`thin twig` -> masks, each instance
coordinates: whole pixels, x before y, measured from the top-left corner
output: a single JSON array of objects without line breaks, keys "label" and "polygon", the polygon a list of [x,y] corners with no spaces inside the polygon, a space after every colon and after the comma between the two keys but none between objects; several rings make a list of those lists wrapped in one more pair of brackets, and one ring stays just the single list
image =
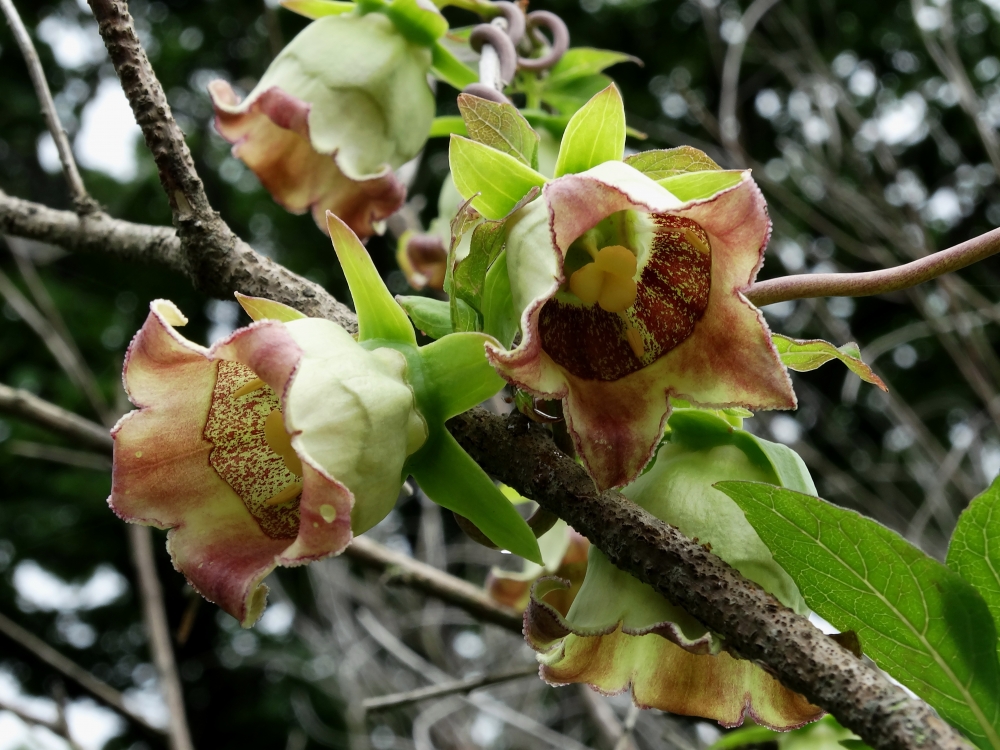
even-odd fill
[{"label": "thin twig", "polygon": [[16,389],[0,383],[0,412],[21,418],[107,454],[111,453],[113,441],[107,429],[102,426],[48,402],[23,389]]},{"label": "thin twig", "polygon": [[42,640],[4,615],[0,613],[0,632],[34,655],[40,660],[82,688],[98,701],[120,713],[151,735],[161,739],[165,731],[152,725],[142,716],[132,711],[126,706],[122,694],[50,646]]},{"label": "thin twig", "polygon": [[18,708],[4,701],[0,700],[0,712],[8,712],[14,715],[26,724],[38,726],[44,728],[65,740],[72,750],[80,750],[78,745],[71,736],[63,720],[54,722],[46,720],[25,712]]},{"label": "thin twig", "polygon": [[25,61],[49,131],[55,143],[64,175],[68,183],[74,206],[79,214],[91,213],[99,210],[98,204],[88,194],[78,169],[65,131],[60,120],[39,58],[30,36],[11,0],[0,0],[0,7],[6,17],[22,55]]},{"label": "thin twig", "polygon": [[805,298],[840,296],[852,297],[877,295],[910,288],[948,273],[959,270],[1000,252],[1000,227],[962,243],[912,262],[884,270],[856,273],[797,274],[755,283],[744,294],[749,301],[759,307],[779,302]]},{"label": "thin twig", "polygon": [[110,471],[112,463],[108,456],[87,451],[83,451],[35,442],[18,440],[13,440],[6,444],[7,450],[14,455],[57,463],[75,467],[103,471]]},{"label": "thin twig", "polygon": [[406,706],[424,700],[452,695],[458,693],[467,693],[478,688],[506,682],[538,674],[538,667],[534,665],[501,673],[455,681],[450,683],[430,686],[413,690],[365,699],[362,704],[365,711],[377,711]]}]

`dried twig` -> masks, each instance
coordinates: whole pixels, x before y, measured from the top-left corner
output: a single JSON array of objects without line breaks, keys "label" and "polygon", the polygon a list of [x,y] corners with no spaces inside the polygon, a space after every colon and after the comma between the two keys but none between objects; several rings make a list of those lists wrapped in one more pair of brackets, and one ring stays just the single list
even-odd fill
[{"label": "dried twig", "polygon": [[80,750],[80,746],[75,741],[69,732],[64,720],[54,721],[50,721],[37,717],[1,700],[0,701],[0,711],[5,711],[11,713],[27,724],[42,727],[64,739],[72,750]]},{"label": "dried twig", "polygon": [[69,186],[74,205],[78,213],[85,214],[99,210],[97,204],[88,194],[78,169],[65,131],[59,119],[51,93],[39,58],[30,36],[11,0],[0,0],[0,7],[6,17],[26,64],[49,131],[55,143],[63,171]]},{"label": "dried twig", "polygon": [[0,383],[0,412],[19,417],[104,453],[110,454],[113,442],[108,430],[102,426],[48,402],[23,389],[16,389]]},{"label": "dried twig", "polygon": [[529,676],[538,676],[538,667],[533,665],[501,673],[470,678],[393,694],[364,699],[362,706],[367,711],[377,711],[406,706],[424,700],[443,697],[459,693],[467,693],[478,688],[507,682]]}]

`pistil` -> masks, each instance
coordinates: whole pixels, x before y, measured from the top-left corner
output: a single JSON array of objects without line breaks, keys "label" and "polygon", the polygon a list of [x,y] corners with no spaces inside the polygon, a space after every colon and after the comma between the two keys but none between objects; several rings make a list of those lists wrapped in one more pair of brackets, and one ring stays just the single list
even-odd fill
[{"label": "pistil", "polygon": [[594,261],[585,265],[572,274],[569,281],[570,291],[574,294],[586,305],[598,304],[603,310],[613,313],[623,312],[634,304],[637,294],[637,285],[633,278],[636,272],[637,264],[635,255],[626,247],[619,245],[603,247],[594,257]]}]

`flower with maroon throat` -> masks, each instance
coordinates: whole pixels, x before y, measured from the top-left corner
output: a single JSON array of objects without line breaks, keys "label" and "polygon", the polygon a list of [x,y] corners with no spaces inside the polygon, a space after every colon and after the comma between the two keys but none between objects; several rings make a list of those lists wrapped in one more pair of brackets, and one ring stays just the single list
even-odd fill
[{"label": "flower with maroon throat", "polygon": [[[622,161],[625,136],[624,109],[614,86],[597,95],[571,119],[560,147],[555,179],[549,180],[497,152],[487,160],[480,143],[471,169],[462,157],[470,143],[453,138],[452,167],[456,183],[473,207],[491,219],[501,219],[519,195],[540,186],[540,196],[515,210],[506,221],[504,251],[511,303],[520,323],[521,339],[515,348],[488,347],[491,361],[505,380],[537,397],[562,400],[567,425],[583,463],[600,488],[621,486],[634,479],[653,456],[673,399],[704,407],[795,408],[792,385],[761,313],[743,295],[761,266],[771,227],[763,196],[748,172],[724,171],[695,149],[639,153]],[[490,182],[477,178],[480,171],[493,168]]]},{"label": "flower with maroon throat", "polygon": [[[741,724],[746,716],[773,729],[788,730],[818,719],[823,711],[783,685],[757,665],[730,654],[723,639],[707,630],[695,618],[628,573],[614,566],[600,550],[591,546],[585,579],[569,605],[564,597],[572,582],[543,577],[533,588],[524,620],[526,641],[537,653],[542,678],[552,684],[584,683],[607,695],[628,691],[637,706],[716,720],[727,727]],[[787,447],[762,440],[739,428],[740,418],[688,408],[676,410],[669,420],[666,438],[649,470],[622,491],[630,500],[702,544],[800,615],[809,611],[794,581],[778,564],[734,501],[712,485],[730,479],[768,482],[815,495],[815,488],[801,459]]]},{"label": "flower with maroon throat", "polygon": [[412,474],[433,500],[471,520],[498,546],[540,562],[536,537],[504,496],[443,427],[446,420],[493,396],[503,384],[485,358],[486,335],[464,332],[420,348],[404,312],[385,287],[362,243],[341,220],[329,213],[329,230],[358,309],[358,339],[332,321],[307,317],[275,301],[239,296],[253,323],[207,349],[186,339],[176,330],[187,321],[172,303],[159,299],[127,351],[124,373],[125,388],[137,409],[124,417],[112,431],[115,442],[111,508],[126,521],[170,529],[167,544],[173,563],[198,591],[248,627],[262,614],[268,589],[261,583],[274,567],[298,565],[342,552],[354,535],[374,527],[393,508],[405,476]]},{"label": "flower with maroon throat", "polygon": [[[327,209],[342,218],[362,239],[378,231],[380,222],[402,206],[407,191],[393,171],[414,157],[424,145],[434,116],[434,97],[427,83],[432,54],[429,46],[448,26],[436,9],[419,7],[413,0],[398,1],[362,16],[361,9],[342,4],[288,3],[289,7],[316,19],[280,52],[251,93],[241,101],[228,83],[218,79],[209,85],[219,133],[233,144],[233,153],[253,171],[276,200],[294,214],[311,210],[316,223],[325,231]],[[340,15],[316,16],[322,12]]]}]

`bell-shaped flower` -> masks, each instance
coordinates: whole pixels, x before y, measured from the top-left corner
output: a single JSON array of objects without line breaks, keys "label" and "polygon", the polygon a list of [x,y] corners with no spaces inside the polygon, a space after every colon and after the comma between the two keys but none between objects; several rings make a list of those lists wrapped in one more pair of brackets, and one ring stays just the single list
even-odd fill
[{"label": "bell-shaped flower", "polygon": [[[713,719],[727,726],[739,725],[748,714],[756,722],[777,729],[790,729],[819,718],[821,710],[785,687],[754,663],[729,655],[722,640],[644,583],[615,567],[597,548],[591,546],[584,583],[569,609],[561,607],[560,593],[569,583],[548,577],[537,582],[525,618],[525,638],[537,652],[543,678],[553,684],[584,682],[606,695],[629,690],[636,705]],[[719,481],[734,479],[768,482],[815,494],[815,489],[801,459],[787,447],[767,442],[733,426],[723,415],[687,409],[675,411],[669,422],[667,438],[650,469],[622,491],[629,499],[705,546],[800,615],[809,612],[793,580],[784,572],[733,501],[711,485]]]},{"label": "bell-shaped flower", "polygon": [[392,171],[414,157],[424,145],[434,116],[434,97],[426,81],[432,58],[430,45],[448,26],[436,9],[420,8],[414,0],[400,0],[364,15],[345,3],[288,3],[305,14],[342,13],[318,17],[278,54],[252,92],[241,102],[227,81],[215,80],[209,85],[219,133],[234,145],[232,154],[244,161],[281,205],[296,214],[311,210],[318,225],[325,230],[327,209],[339,216],[363,239],[376,231],[378,223],[399,209],[405,198],[405,187]]},{"label": "bell-shaped flower", "polygon": [[612,85],[572,117],[560,148],[554,179],[549,180],[495,149],[455,137],[452,146],[452,168],[456,184],[477,211],[492,219],[501,219],[531,190],[540,187],[540,196],[519,208],[506,220],[505,257],[513,310],[520,320],[521,340],[512,350],[490,346],[490,359],[505,380],[539,398],[562,399],[566,422],[585,466],[600,488],[624,485],[636,477],[653,455],[674,397],[703,407],[793,408],[797,401],[762,314],[740,293],[752,283],[760,267],[771,227],[763,196],[748,172],[724,172],[696,149],[640,153],[622,162],[626,126],[620,95]]},{"label": "bell-shaped flower", "polygon": [[406,474],[413,474],[434,500],[474,522],[496,545],[540,561],[536,538],[505,497],[444,429],[444,421],[495,394],[503,385],[485,359],[483,334],[461,334],[418,348],[412,327],[385,287],[357,236],[331,213],[329,228],[355,300],[359,319],[358,340],[331,320],[308,318],[279,303],[244,296],[239,299],[255,322],[207,349],[186,339],[176,330],[187,321],[173,303],[157,300],[126,354],[124,380],[130,399],[139,408],[124,417],[113,431],[115,443],[111,507],[124,520],[169,529],[168,546],[174,564],[199,592],[249,627],[261,614],[268,590],[261,581],[276,565],[293,566],[342,552],[354,535],[370,529],[392,509]]}]

